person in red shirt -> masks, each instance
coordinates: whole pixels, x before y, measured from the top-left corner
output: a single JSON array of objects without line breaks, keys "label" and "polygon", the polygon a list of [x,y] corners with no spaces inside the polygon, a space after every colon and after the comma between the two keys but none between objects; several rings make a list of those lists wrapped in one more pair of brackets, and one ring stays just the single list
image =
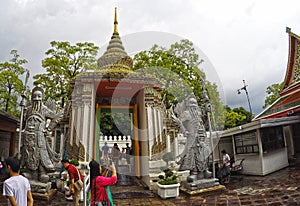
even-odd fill
[{"label": "person in red shirt", "polygon": [[[111,205],[109,200],[108,193],[106,189],[106,186],[110,186],[116,184],[117,180],[117,175],[115,166],[113,162],[112,162],[110,166],[109,164],[105,170],[104,166],[103,165],[102,167],[97,161],[93,160],[89,163],[90,171],[90,185],[91,197],[90,199],[91,205],[106,205],[110,206]],[[111,177],[104,177],[105,173],[107,173],[107,169],[111,169],[112,174]]]},{"label": "person in red shirt", "polygon": [[61,162],[64,168],[68,171],[69,177],[70,181],[71,179],[70,189],[73,199],[75,203],[75,206],[79,206],[79,195],[81,191],[82,190],[78,190],[76,189],[78,188],[74,187],[74,183],[80,179],[84,182],[83,177],[80,171],[72,164],[70,164],[70,162],[66,159],[62,159]]}]

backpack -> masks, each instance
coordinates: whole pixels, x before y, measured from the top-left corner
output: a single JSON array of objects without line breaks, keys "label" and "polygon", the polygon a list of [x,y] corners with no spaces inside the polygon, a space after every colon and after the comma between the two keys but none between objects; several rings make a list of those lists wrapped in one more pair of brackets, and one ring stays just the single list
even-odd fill
[{"label": "backpack", "polygon": [[113,147],[112,150],[112,156],[115,157],[119,157],[120,155],[120,150],[119,152],[118,148]]}]

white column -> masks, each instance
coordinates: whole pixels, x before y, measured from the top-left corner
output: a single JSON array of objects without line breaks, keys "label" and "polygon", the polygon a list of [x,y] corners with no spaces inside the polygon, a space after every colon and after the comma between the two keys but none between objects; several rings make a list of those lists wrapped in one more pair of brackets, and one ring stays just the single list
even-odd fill
[{"label": "white column", "polygon": [[151,161],[152,153],[152,149],[151,149],[153,145],[154,140],[153,135],[153,128],[152,113],[152,108],[148,106],[146,109],[147,113],[148,129],[147,127],[148,132],[149,146],[149,157]]},{"label": "white column", "polygon": [[174,146],[174,155],[176,158],[179,154],[178,140],[178,139],[175,135],[173,144]]},{"label": "white column", "polygon": [[[89,141],[89,148],[91,148],[90,154],[91,158],[93,154],[93,149],[94,141],[96,138],[96,136],[94,135],[99,135],[99,133],[97,134],[95,128],[96,117],[95,104],[95,95],[92,94],[92,100],[89,106],[89,117],[88,115],[89,122],[88,135],[87,137]],[[89,159],[88,161],[90,161]],[[97,142],[96,143],[97,145]],[[99,142],[98,143],[99,145]]]},{"label": "white column", "polygon": [[81,122],[82,126],[82,135],[81,140],[82,138],[82,144],[84,145],[85,149],[85,156],[84,154],[85,161],[88,161],[88,157],[86,156],[86,152],[91,153],[89,152],[90,148],[90,147],[88,143],[89,139],[88,135],[90,122],[88,118],[89,112],[89,106],[90,102],[84,102],[83,109],[83,113]]},{"label": "white column", "polygon": [[170,141],[170,135],[166,135],[166,152],[171,152]]},{"label": "white column", "polygon": [[77,107],[73,106],[71,117],[71,121],[69,131],[70,135],[70,139],[69,140],[71,145],[73,144],[74,134],[74,127],[76,123],[75,122],[75,114],[76,108]]},{"label": "white column", "polygon": [[159,140],[162,144],[163,140],[162,142],[162,127],[163,125],[161,123],[161,113],[159,109],[156,109],[157,115],[157,119],[156,119],[158,126],[157,125],[158,129],[158,134],[157,134],[159,138]]},{"label": "white column", "polygon": [[154,107],[152,111],[153,115],[153,127],[154,133],[153,131],[154,135],[154,139],[157,141],[155,142],[159,142],[158,134],[158,130],[157,117],[157,112],[155,108]]},{"label": "white column", "polygon": [[61,155],[65,154],[64,153],[64,149],[63,151],[64,146],[63,148],[64,144],[64,140],[65,136],[64,137],[65,129],[64,127],[63,130],[61,132],[60,146],[60,150],[59,150]]}]

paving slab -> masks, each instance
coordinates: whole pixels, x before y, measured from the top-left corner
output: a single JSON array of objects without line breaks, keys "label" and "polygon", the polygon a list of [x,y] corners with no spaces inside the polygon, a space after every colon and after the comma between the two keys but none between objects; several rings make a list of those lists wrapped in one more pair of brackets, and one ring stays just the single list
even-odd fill
[{"label": "paving slab", "polygon": [[[146,189],[142,185],[130,186],[114,186],[111,188],[114,198],[114,202],[116,206],[130,206],[137,205],[146,206],[150,205],[167,206],[181,205],[188,206],[200,205],[213,206],[217,206],[222,205],[226,206],[245,205],[257,206],[270,205],[276,206],[283,205],[300,205],[300,165],[289,167],[265,176],[254,176],[240,175],[232,176],[229,184],[224,185],[226,188],[220,192],[203,193],[195,195],[188,195],[181,191],[179,197],[175,198],[171,198],[164,200],[153,192]],[[64,195],[58,191],[55,195],[53,199],[49,201],[35,200],[34,206],[70,206],[74,204],[69,201],[65,200]],[[7,200],[0,194],[0,206],[7,206]],[[2,194],[2,189],[3,179],[0,178],[0,188]],[[81,201],[80,206],[84,205]]]}]

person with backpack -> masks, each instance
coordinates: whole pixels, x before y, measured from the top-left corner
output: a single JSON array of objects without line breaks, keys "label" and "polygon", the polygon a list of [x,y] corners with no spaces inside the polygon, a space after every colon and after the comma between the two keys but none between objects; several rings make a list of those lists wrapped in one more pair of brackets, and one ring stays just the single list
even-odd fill
[{"label": "person with backpack", "polygon": [[119,164],[120,154],[121,156],[120,148],[119,148],[117,143],[114,143],[114,145],[111,150],[111,153],[112,159],[116,166],[120,165]]}]

